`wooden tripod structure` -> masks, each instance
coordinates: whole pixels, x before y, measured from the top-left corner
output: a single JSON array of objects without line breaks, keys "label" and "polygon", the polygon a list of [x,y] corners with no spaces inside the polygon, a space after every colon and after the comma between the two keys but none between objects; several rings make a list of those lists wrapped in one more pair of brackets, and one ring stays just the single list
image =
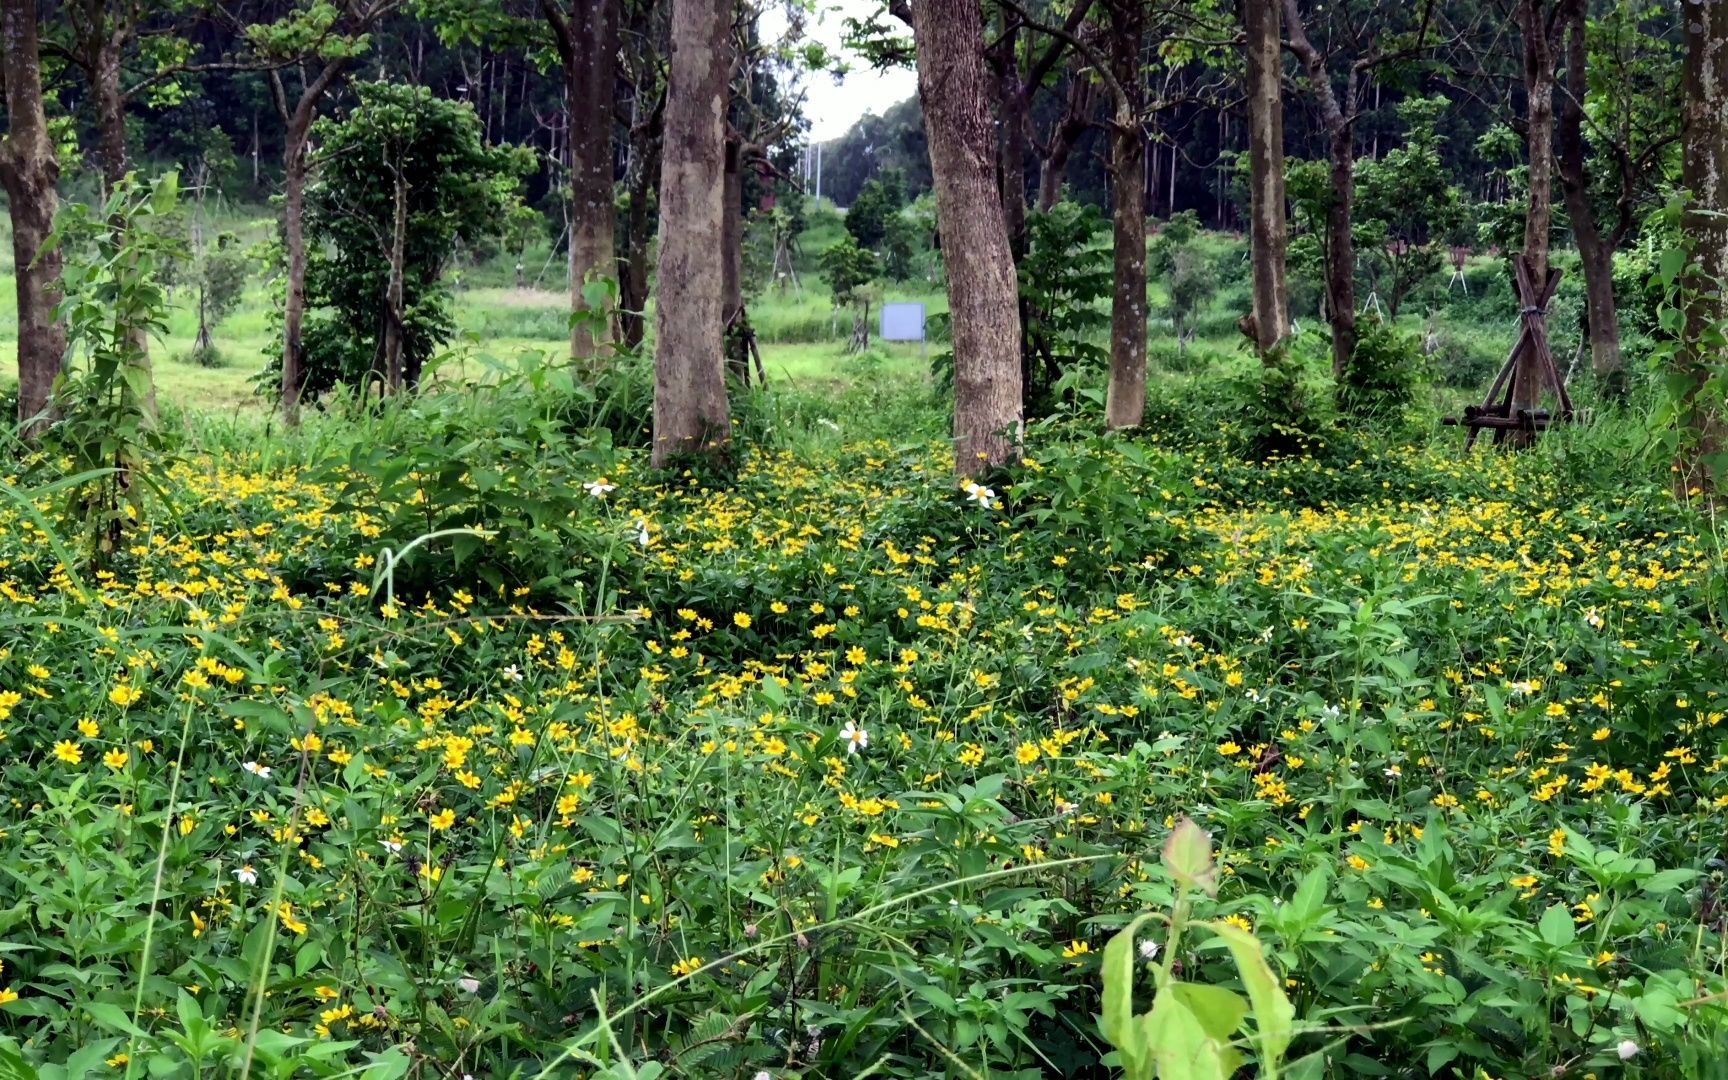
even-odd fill
[{"label": "wooden tripod structure", "polygon": [[[1470,428],[1464,448],[1468,453],[1483,430],[1494,430],[1494,444],[1503,444],[1513,431],[1528,432],[1530,440],[1553,423],[1570,421],[1574,414],[1572,402],[1549,346],[1546,327],[1547,308],[1558,287],[1562,272],[1550,267],[1546,280],[1539,287],[1527,258],[1521,254],[1513,259],[1514,280],[1521,306],[1521,330],[1509,356],[1495,378],[1481,406],[1466,406],[1463,418],[1447,417],[1442,423]],[[1546,387],[1554,389],[1559,406],[1554,412],[1534,407]],[[1526,399],[1520,380],[1528,366],[1538,385]],[[1532,407],[1514,409],[1513,403],[1522,399],[1532,402]]]},{"label": "wooden tripod structure", "polygon": [[741,304],[728,318],[725,329],[727,341],[727,361],[728,373],[737,376],[743,386],[750,386],[750,359],[754,360],[759,386],[766,386],[767,382],[763,362],[753,327],[749,323],[745,307]]}]

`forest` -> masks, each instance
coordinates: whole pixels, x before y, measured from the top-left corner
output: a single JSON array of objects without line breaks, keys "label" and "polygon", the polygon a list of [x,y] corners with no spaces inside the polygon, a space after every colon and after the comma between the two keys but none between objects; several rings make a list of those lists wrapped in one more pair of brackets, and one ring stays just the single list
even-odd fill
[{"label": "forest", "polygon": [[0,1080],[820,1078],[1728,1078],[1728,597],[1720,510],[1728,469],[1728,3],[1687,0],[0,0],[0,409]]}]

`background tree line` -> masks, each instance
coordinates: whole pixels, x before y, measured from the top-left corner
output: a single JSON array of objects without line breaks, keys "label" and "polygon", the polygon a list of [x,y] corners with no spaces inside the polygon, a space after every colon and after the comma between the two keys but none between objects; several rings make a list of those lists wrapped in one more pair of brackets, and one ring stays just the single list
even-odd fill
[{"label": "background tree line", "polygon": [[[1114,0],[897,0],[848,23],[849,41],[875,65],[920,65],[920,98],[867,118],[823,149],[826,189],[855,212],[847,232],[886,275],[907,275],[920,248],[934,249],[950,296],[957,449],[963,471],[1007,456],[1025,411],[1060,397],[1061,356],[1083,353],[1103,327],[1057,310],[1108,306],[1109,424],[1139,424],[1147,342],[1148,218],[1192,214],[1201,224],[1250,234],[1254,304],[1242,330],[1269,359],[1292,329],[1289,265],[1308,266],[1324,284],[1314,308],[1328,326],[1334,379],[1350,379],[1364,297],[1395,314],[1411,288],[1460,250],[1516,251],[1543,278],[1555,243],[1576,247],[1586,290],[1592,369],[1607,386],[1623,377],[1615,255],[1651,237],[1657,209],[1685,186],[1684,162],[1704,122],[1682,108],[1687,74],[1705,62],[1671,7],[1645,0],[1428,0],[1415,4]],[[725,442],[726,379],[747,380],[746,223],[786,215],[772,230],[790,236],[802,211],[800,80],[835,64],[804,32],[809,11],[792,4],[770,24],[761,0],[251,0],[247,3],[7,0],[5,175],[19,256],[21,416],[31,425],[48,416],[65,349],[54,315],[57,245],[48,242],[58,197],[111,201],[137,166],[197,172],[197,188],[279,198],[281,208],[279,401],[292,417],[303,393],[370,378],[388,392],[411,384],[440,329],[440,278],[455,246],[516,242],[534,228],[553,236],[568,265],[572,357],[590,362],[645,341],[652,308],[664,456]],[[1047,281],[1077,260],[1050,257],[1055,237],[1077,252],[1103,231],[1103,219],[1041,220],[1065,198],[1109,211],[1108,277]],[[865,308],[868,259],[835,257],[835,290]],[[469,148],[436,179],[412,159],[417,139]],[[153,412],[147,341],[136,341],[138,410]],[[354,197],[379,174],[393,177],[385,200]],[[388,84],[416,87],[381,121]],[[1166,251],[1164,274],[1185,264]]]}]

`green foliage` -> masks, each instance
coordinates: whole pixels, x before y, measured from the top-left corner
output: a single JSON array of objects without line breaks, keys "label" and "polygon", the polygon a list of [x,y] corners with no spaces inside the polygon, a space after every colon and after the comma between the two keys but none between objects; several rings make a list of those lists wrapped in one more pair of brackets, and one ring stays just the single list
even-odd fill
[{"label": "green foliage", "polygon": [[1432,278],[1443,263],[1443,246],[1462,231],[1465,217],[1462,193],[1450,180],[1442,158],[1443,140],[1438,128],[1449,104],[1444,97],[1407,99],[1397,110],[1407,129],[1401,143],[1378,158],[1357,161],[1355,238],[1368,274],[1370,288],[1381,294],[1391,316],[1396,319],[1406,296]]},{"label": "green foliage", "polygon": [[1109,224],[1097,207],[1064,201],[1043,212],[1033,212],[1027,215],[1028,248],[1019,265],[1020,296],[1025,308],[1025,324],[1022,328],[1025,377],[1024,392],[1027,416],[1045,415],[1056,407],[1058,397],[1071,397],[1073,387],[1097,382],[1096,376],[1108,362],[1108,350],[1099,344],[1100,337],[1107,339],[1110,320],[1106,302],[1113,292],[1113,263],[1108,241]]},{"label": "green foliage", "polygon": [[874,281],[879,271],[878,259],[873,252],[863,247],[851,236],[846,236],[822,252],[820,259],[821,274],[837,304],[851,304],[859,291]]},{"label": "green foliage", "polygon": [[1260,362],[1247,364],[1227,382],[1230,395],[1240,410],[1239,428],[1245,451],[1257,458],[1309,453],[1322,446],[1331,424],[1332,393],[1327,335],[1315,328],[1310,330],[1287,338]]},{"label": "green foliage", "polygon": [[[1162,867],[1176,882],[1175,901],[1164,921],[1167,928],[1163,946],[1148,938],[1137,950],[1134,936],[1154,914],[1142,914],[1109,940],[1100,967],[1103,986],[1100,1032],[1115,1047],[1127,1080],[1229,1080],[1241,1068],[1242,1056],[1235,1046],[1236,1034],[1246,1018],[1255,1019],[1258,1074],[1276,1080],[1283,1055],[1292,1038],[1295,1011],[1268,962],[1257,937],[1230,921],[1194,921],[1190,907],[1194,890],[1216,897],[1219,881],[1209,834],[1185,816],[1176,822],[1162,850]],[[1179,979],[1173,972],[1185,931],[1200,927],[1221,938],[1233,959],[1247,998],[1224,987]],[[1153,976],[1155,994],[1150,1011],[1134,1014],[1132,996],[1135,971],[1142,959]]]},{"label": "green foliage", "polygon": [[454,332],[444,275],[459,246],[494,235],[510,226],[520,175],[532,165],[526,149],[489,147],[482,142],[480,121],[469,104],[440,99],[424,89],[389,83],[360,83],[358,105],[342,118],[322,117],[314,127],[314,180],[307,189],[307,316],[303,339],[307,369],[302,391],[309,400],[339,384],[361,386],[380,363],[390,253],[394,236],[394,177],[400,173],[406,185],[403,366],[407,385],[414,386],[424,365]]},{"label": "green foliage", "polygon": [[202,424],[158,478],[170,515],[152,513],[102,577],[63,562],[29,492],[0,504],[1,619],[34,646],[6,662],[9,755],[0,786],[21,808],[0,842],[19,900],[1,914],[0,1072],[94,1075],[121,1052],[153,1075],[252,1075],[405,1077],[415,1061],[460,1061],[476,1075],[653,1074],[931,1077],[958,1062],[988,1075],[1195,1074],[1173,1045],[1268,1075],[1546,1075],[1559,1066],[1617,1076],[1623,1041],[1647,1075],[1703,1077],[1727,1030],[1718,908],[1721,672],[1705,526],[1631,455],[1635,429],[1558,431],[1527,455],[1477,455],[1337,432],[1314,457],[1246,460],[1235,402],[1210,380],[1155,386],[1144,430],[1104,437],[1083,417],[1030,424],[1023,459],[971,491],[949,480],[945,417],[916,388],[873,381],[838,399],[781,387],[751,397],[740,427],[776,432],[727,479],[660,472],[598,430],[607,414],[643,421],[647,365],[629,356],[608,401],[584,403],[561,363],[498,364],[472,389],[401,397],[365,413],[340,400],[293,432]]},{"label": "green foliage", "polygon": [[844,220],[846,231],[861,247],[875,251],[889,235],[891,219],[898,215],[906,201],[903,179],[897,171],[891,169],[864,183],[853,203],[848,207]]},{"label": "green foliage", "polygon": [[233,232],[223,232],[217,236],[215,246],[206,250],[195,270],[195,286],[199,292],[199,308],[202,326],[214,330],[239,307],[248,281],[250,259]]},{"label": "green foliage", "polygon": [[1149,244],[1148,267],[1150,273],[1164,282],[1167,296],[1162,311],[1171,320],[1179,352],[1185,351],[1194,336],[1193,318],[1215,297],[1219,283],[1214,261],[1198,242],[1200,221],[1194,211],[1182,211],[1162,226]]},{"label": "green foliage", "polygon": [[1396,418],[1415,401],[1419,392],[1428,383],[1428,367],[1418,338],[1400,331],[1388,321],[1371,316],[1359,321],[1357,345],[1337,386],[1337,400],[1341,411],[1359,416],[1380,415]]},{"label": "green foliage", "polygon": [[65,256],[64,297],[56,312],[67,327],[68,364],[55,383],[53,400],[60,419],[47,431],[46,446],[67,460],[58,484],[68,517],[75,522],[89,555],[104,559],[114,555],[128,526],[143,519],[142,488],[151,482],[158,442],[148,351],[148,336],[164,331],[167,302],[160,276],[164,264],[186,256],[184,250],[154,225],[175,209],[178,191],[176,174],[168,173],[144,186],[129,174],[100,209],[73,203],[61,211],[52,240]]}]

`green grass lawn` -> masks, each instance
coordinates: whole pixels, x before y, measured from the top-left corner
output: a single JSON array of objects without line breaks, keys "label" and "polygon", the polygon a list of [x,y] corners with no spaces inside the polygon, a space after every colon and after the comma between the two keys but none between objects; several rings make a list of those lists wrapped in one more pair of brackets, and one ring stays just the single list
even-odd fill
[{"label": "green grass lawn", "polygon": [[[165,403],[221,411],[262,409],[264,400],[255,393],[254,382],[276,337],[268,315],[269,294],[261,286],[249,290],[243,307],[213,332],[213,342],[225,361],[221,367],[202,367],[189,361],[198,330],[194,294],[183,288],[175,291],[166,335],[153,340],[152,355],[159,395]],[[567,349],[568,298],[562,291],[487,287],[458,292],[455,307],[458,337],[450,343],[445,373],[453,378],[480,377],[483,356],[507,361],[532,350],[555,355]],[[928,370],[927,351],[914,344],[874,342],[871,352],[860,356],[847,355],[839,341],[783,341],[761,334],[763,362],[771,382],[786,381],[839,388],[868,373],[912,378]],[[825,293],[764,298],[756,307],[764,324],[783,329],[797,323],[826,323],[830,305]],[[15,383],[16,321],[11,274],[0,277],[0,386]]]}]

